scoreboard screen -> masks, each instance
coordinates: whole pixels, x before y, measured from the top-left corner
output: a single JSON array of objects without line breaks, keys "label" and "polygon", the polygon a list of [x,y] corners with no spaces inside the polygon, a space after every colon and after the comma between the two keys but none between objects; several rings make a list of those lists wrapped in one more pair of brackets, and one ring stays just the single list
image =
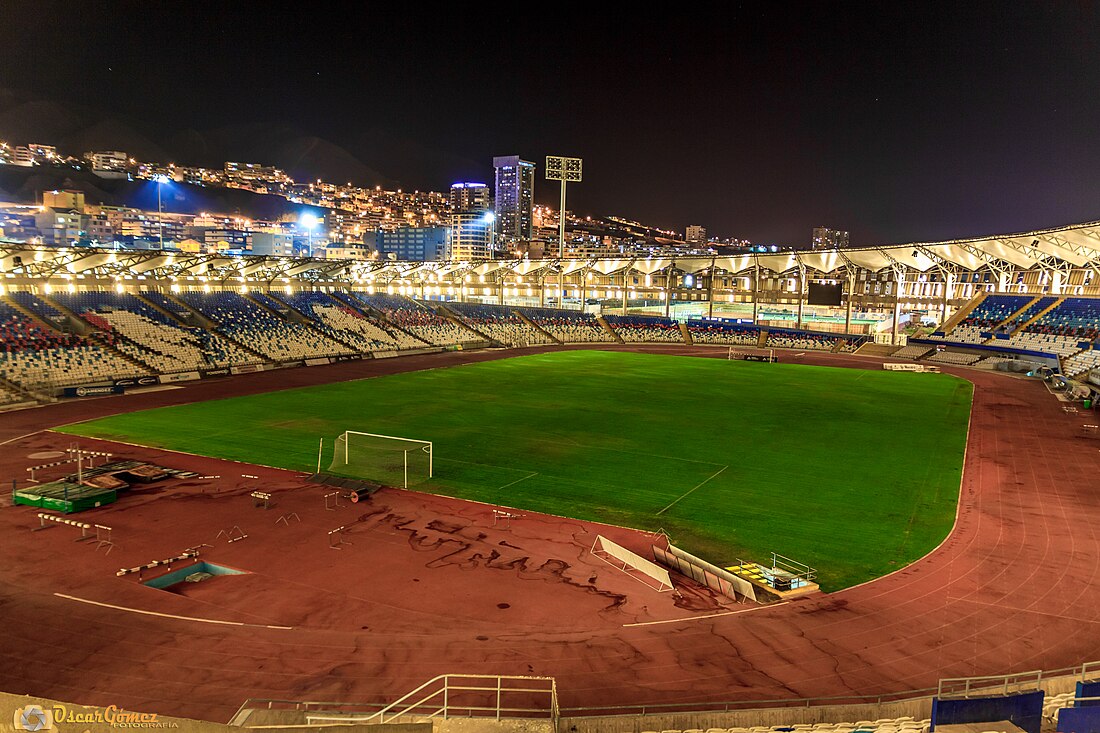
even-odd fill
[{"label": "scoreboard screen", "polygon": [[841,306],[842,292],[843,286],[839,283],[834,283],[817,282],[811,281],[808,285],[808,305]]}]

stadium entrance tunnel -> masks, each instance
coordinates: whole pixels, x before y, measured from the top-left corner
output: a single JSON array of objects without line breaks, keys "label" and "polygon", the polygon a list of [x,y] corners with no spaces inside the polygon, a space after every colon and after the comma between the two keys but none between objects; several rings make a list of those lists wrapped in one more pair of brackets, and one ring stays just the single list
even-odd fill
[{"label": "stadium entrance tunnel", "polygon": [[163,575],[143,581],[143,585],[161,590],[176,592],[180,590],[179,585],[202,582],[218,576],[247,575],[247,572],[204,561],[200,561],[177,569]]}]

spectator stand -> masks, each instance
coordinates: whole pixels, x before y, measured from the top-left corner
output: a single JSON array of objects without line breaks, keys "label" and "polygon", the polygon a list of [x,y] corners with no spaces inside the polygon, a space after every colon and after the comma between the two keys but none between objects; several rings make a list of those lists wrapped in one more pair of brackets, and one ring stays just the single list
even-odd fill
[{"label": "spectator stand", "polygon": [[462,346],[475,343],[483,343],[487,340],[482,334],[472,331],[442,308],[433,309],[406,297],[383,294],[370,294],[354,292],[352,294],[361,304],[360,308],[366,308],[367,313],[381,320],[389,328],[401,331],[429,345],[442,346]]},{"label": "spectator stand", "polygon": [[603,315],[603,319],[621,341],[628,343],[673,343],[686,344],[685,337],[679,323],[669,318],[654,316],[628,315]]},{"label": "spectator stand", "polygon": [[965,733],[972,730],[995,730],[1013,733],[1041,733],[1042,719],[1045,693],[1041,687],[1042,671],[1031,671],[1010,675],[941,679],[932,703],[931,730],[943,733]]}]

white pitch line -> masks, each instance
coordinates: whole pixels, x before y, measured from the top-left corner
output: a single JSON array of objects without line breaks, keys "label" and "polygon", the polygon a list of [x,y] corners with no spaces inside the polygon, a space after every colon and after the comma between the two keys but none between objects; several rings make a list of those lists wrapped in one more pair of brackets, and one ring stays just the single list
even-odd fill
[{"label": "white pitch line", "polygon": [[726,465],[691,489],[686,492],[671,503],[656,513],[659,516],[683,499],[708,482],[719,475],[727,469],[729,465]]},{"label": "white pitch line", "polygon": [[670,619],[623,624],[623,627],[636,627],[686,622],[746,613],[786,605],[790,601],[783,601],[779,603],[764,605],[750,608],[704,615],[687,617],[678,619]]},{"label": "white pitch line", "polygon": [[504,488],[506,488],[535,476],[539,475],[538,472],[531,472],[528,476],[522,477],[514,481],[504,485],[505,486],[498,487],[498,491]]},{"label": "white pitch line", "polygon": [[281,630],[292,630],[294,627],[262,624],[251,624],[247,623],[185,616],[132,608],[86,599],[60,593],[53,593],[54,596],[83,603],[127,612],[173,619],[213,624],[243,627],[262,628]]}]

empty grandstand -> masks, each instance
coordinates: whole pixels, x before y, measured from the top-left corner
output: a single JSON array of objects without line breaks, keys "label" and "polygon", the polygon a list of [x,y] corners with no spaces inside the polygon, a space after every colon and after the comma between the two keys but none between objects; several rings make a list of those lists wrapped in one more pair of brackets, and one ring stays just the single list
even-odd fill
[{"label": "empty grandstand", "polygon": [[485,340],[482,335],[463,327],[459,323],[409,299],[400,296],[353,293],[354,297],[367,307],[378,313],[389,323],[427,344],[445,346],[475,342]]},{"label": "empty grandstand", "polygon": [[513,346],[552,343],[552,338],[544,332],[531,326],[507,307],[471,303],[449,302],[444,306],[456,315],[472,329],[502,344]]},{"label": "empty grandstand", "polygon": [[335,355],[356,353],[354,349],[302,324],[283,320],[254,301],[236,292],[217,292],[213,293],[184,293],[179,296],[182,301],[218,325],[217,331],[240,343],[252,351],[275,361],[291,361]]},{"label": "empty grandstand", "polygon": [[515,309],[516,313],[530,321],[539,329],[545,332],[561,343],[616,342],[614,335],[600,324],[594,315],[579,311],[543,308],[524,307]]}]

